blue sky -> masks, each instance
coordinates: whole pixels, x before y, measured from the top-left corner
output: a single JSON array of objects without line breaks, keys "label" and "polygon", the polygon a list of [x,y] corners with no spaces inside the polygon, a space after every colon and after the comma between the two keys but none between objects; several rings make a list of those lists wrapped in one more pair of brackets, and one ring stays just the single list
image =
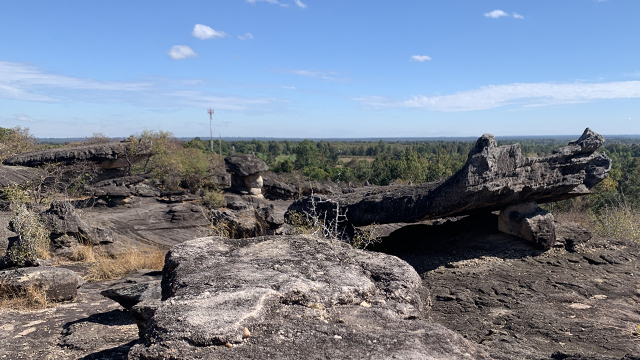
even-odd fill
[{"label": "blue sky", "polygon": [[100,132],[108,136],[127,136],[147,129],[172,131],[176,136],[206,136],[209,132],[208,106],[214,107],[214,132],[223,136],[320,138],[325,137],[404,137],[506,135],[579,135],[587,126],[602,134],[640,134],[640,0],[417,1],[342,0],[78,1],[20,1],[5,1],[0,8],[0,127],[27,126],[37,137],[81,137]]}]

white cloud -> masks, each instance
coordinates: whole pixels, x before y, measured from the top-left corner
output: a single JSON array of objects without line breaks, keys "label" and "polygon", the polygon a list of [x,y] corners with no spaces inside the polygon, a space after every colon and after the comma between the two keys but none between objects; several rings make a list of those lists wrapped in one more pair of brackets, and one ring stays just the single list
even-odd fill
[{"label": "white cloud", "polygon": [[197,53],[192,49],[188,46],[184,45],[174,45],[167,54],[173,59],[176,60],[182,60],[191,57],[197,57]]},{"label": "white cloud", "polygon": [[508,14],[502,10],[494,10],[490,12],[484,14],[485,17],[496,18],[507,16],[509,16],[509,14]]},{"label": "white cloud", "polygon": [[621,82],[597,83],[571,83],[567,84],[547,83],[520,83],[484,86],[477,89],[462,91],[448,95],[435,95],[431,96],[419,95],[403,101],[395,101],[391,99],[377,96],[365,96],[355,99],[370,107],[377,108],[397,107],[414,108],[421,108],[434,111],[450,112],[483,110],[496,108],[511,105],[518,105],[526,107],[581,103],[605,99],[640,98],[640,81],[623,81]]},{"label": "white cloud", "polygon": [[19,120],[20,121],[26,121],[33,122],[35,119],[25,114],[14,114],[15,119]]},{"label": "white cloud", "polygon": [[300,0],[294,0],[295,4],[299,7],[302,8],[307,8],[307,5],[301,2],[303,1]]},{"label": "white cloud", "polygon": [[250,33],[245,33],[244,35],[240,35],[237,37],[241,40],[247,40],[254,39],[254,36]]},{"label": "white cloud", "polygon": [[309,70],[286,70],[288,71],[283,71],[284,73],[307,77],[320,79],[327,82],[342,82],[340,83],[350,82],[350,79],[337,77],[338,73],[334,72],[311,71]]},{"label": "white cloud", "polygon": [[632,77],[636,77],[640,78],[640,71],[635,71],[635,72],[624,74],[625,76]]},{"label": "white cloud", "polygon": [[226,32],[221,31],[217,31],[208,26],[201,24],[196,24],[192,32],[193,36],[201,39],[222,38],[227,36]]},{"label": "white cloud", "polygon": [[423,62],[428,60],[429,61],[433,60],[432,59],[430,56],[422,55],[414,55],[410,57],[412,61]]},{"label": "white cloud", "polygon": [[290,7],[288,6],[290,5],[281,3],[277,0],[245,0],[249,3],[256,4],[254,3],[261,2],[265,2],[271,4],[276,4],[282,7]]},{"label": "white cloud", "polygon": [[492,18],[508,17],[512,17],[518,19],[524,19],[524,16],[518,13],[514,12],[511,15],[506,12],[502,10],[497,9],[490,12],[484,14],[485,17]]}]

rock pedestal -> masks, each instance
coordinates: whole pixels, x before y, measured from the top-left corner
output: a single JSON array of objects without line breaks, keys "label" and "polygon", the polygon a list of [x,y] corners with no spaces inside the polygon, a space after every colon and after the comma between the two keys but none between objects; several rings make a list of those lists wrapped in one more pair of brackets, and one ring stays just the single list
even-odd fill
[{"label": "rock pedestal", "polygon": [[535,201],[509,206],[501,211],[499,216],[498,225],[499,230],[505,233],[517,236],[521,238],[532,242],[545,249],[551,248],[556,243],[556,235],[554,219],[553,215],[538,206]]},{"label": "rock pedestal", "polygon": [[261,197],[262,195],[263,180],[260,172],[268,170],[267,164],[256,156],[252,154],[245,154],[241,155],[235,155],[225,158],[225,163],[228,169],[231,173],[231,183],[232,189],[242,194],[247,194]]}]

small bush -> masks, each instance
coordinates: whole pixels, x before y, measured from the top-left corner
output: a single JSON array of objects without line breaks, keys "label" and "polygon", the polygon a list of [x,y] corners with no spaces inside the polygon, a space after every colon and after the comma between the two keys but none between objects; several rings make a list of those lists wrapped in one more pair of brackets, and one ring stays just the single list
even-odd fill
[{"label": "small bush", "polygon": [[204,192],[202,201],[205,206],[212,208],[219,208],[226,207],[227,203],[222,192],[218,190],[211,191],[206,189]]},{"label": "small bush", "polygon": [[353,237],[349,241],[352,246],[360,249],[364,249],[381,241],[380,230],[379,224],[373,224],[369,225],[362,228],[355,228]]},{"label": "small bush", "polygon": [[8,248],[4,259],[7,264],[11,266],[23,266],[28,263],[33,262],[37,259],[48,259],[50,256],[49,252],[50,246],[49,233],[41,222],[38,214],[28,209],[26,205],[19,203],[16,207],[15,214],[9,221],[10,230],[18,234],[18,239],[10,244]]},{"label": "small bush", "polygon": [[142,269],[147,269],[162,270],[166,253],[166,250],[155,248],[148,248],[144,249],[131,249],[126,253],[112,257],[103,253],[95,253],[94,255],[96,260],[89,269],[89,271],[85,279],[89,281],[95,281],[119,279],[128,275],[135,270]]}]

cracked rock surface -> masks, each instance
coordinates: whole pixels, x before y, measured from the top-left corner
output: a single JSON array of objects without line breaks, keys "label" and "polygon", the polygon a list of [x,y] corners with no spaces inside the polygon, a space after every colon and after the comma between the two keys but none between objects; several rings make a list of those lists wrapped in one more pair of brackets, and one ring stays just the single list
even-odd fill
[{"label": "cracked rock surface", "polygon": [[487,359],[486,353],[464,338],[440,325],[424,320],[428,306],[422,302],[429,297],[423,291],[419,276],[408,264],[393,256],[356,250],[343,243],[329,241],[306,235],[292,236],[271,236],[249,239],[201,238],[175,246],[168,255],[162,282],[162,303],[150,321],[143,341],[130,350],[129,359],[232,359],[239,358],[318,359],[322,358],[359,359],[363,358],[430,359]]}]

